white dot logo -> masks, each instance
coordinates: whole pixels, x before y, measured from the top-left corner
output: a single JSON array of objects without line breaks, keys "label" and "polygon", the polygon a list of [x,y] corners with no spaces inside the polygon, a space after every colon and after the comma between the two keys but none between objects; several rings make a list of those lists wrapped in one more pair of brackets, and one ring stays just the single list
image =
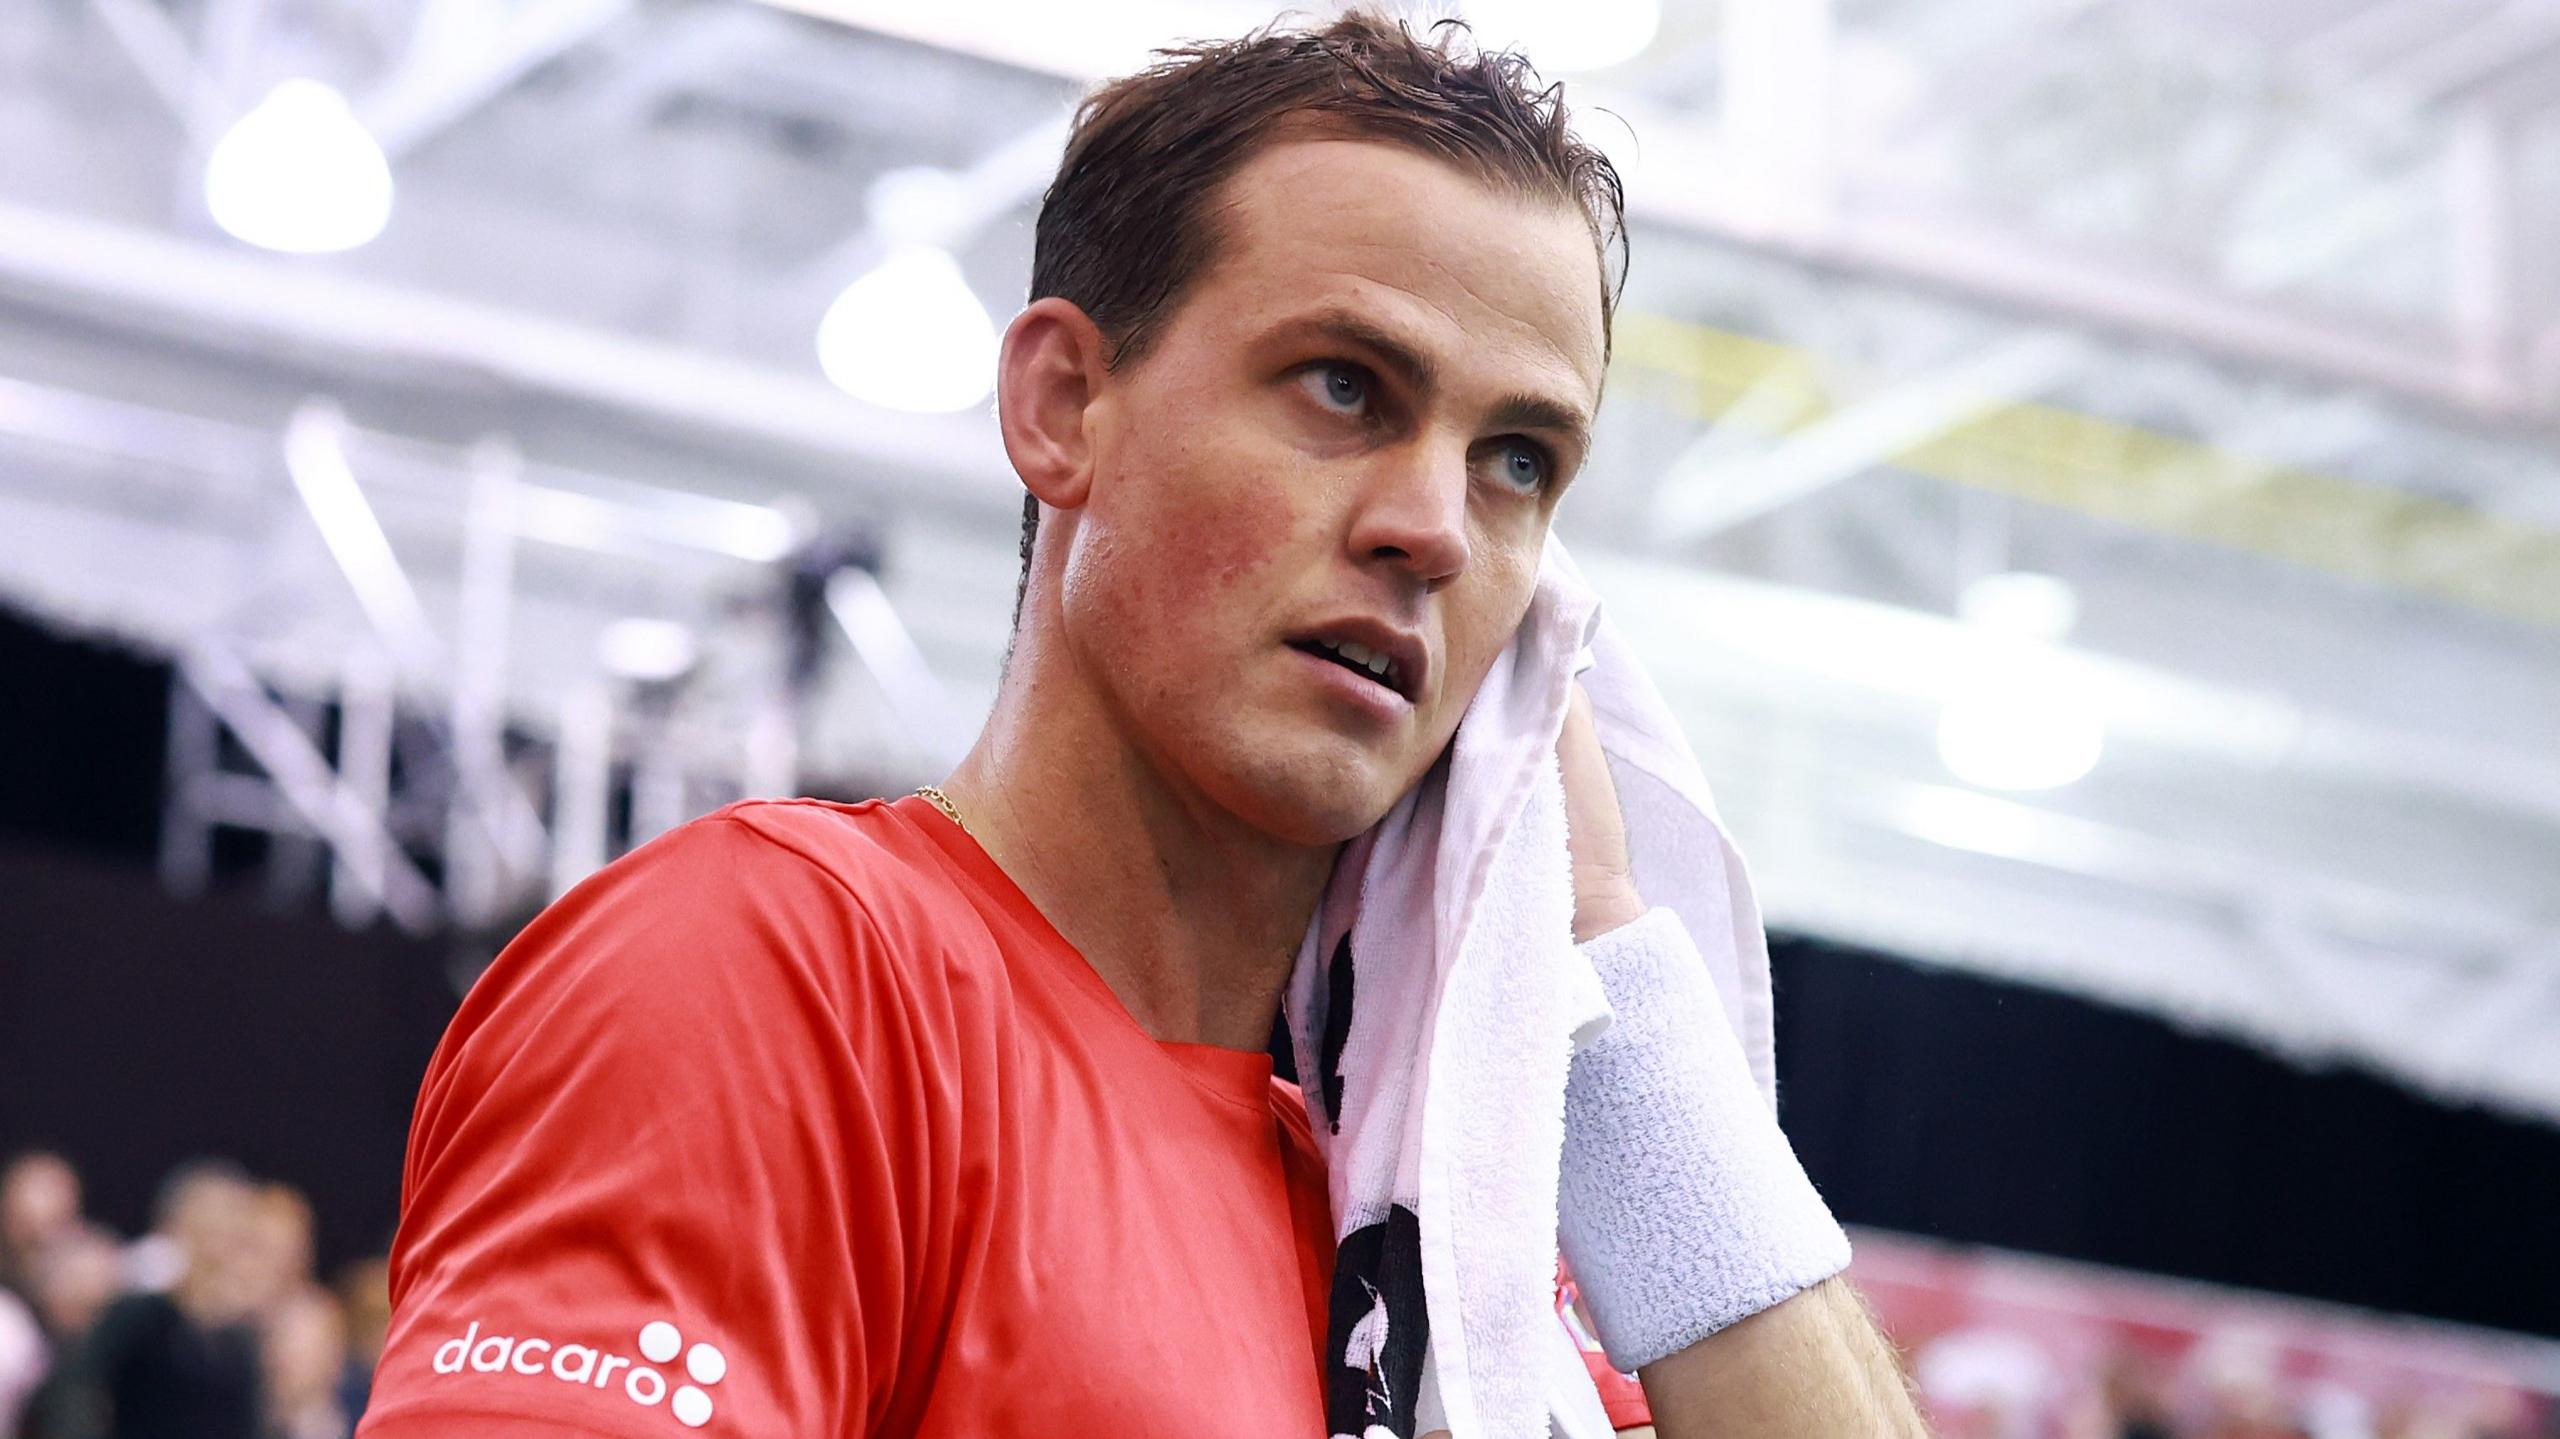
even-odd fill
[{"label": "white dot logo", "polygon": [[685,1426],[698,1428],[708,1423],[714,1413],[713,1399],[703,1386],[717,1385],[726,1374],[726,1358],[718,1348],[706,1343],[695,1343],[687,1352],[680,1330],[673,1324],[664,1320],[651,1322],[640,1331],[639,1346],[643,1356],[653,1363],[662,1364],[673,1362],[681,1351],[684,1355],[686,1373],[694,1382],[675,1389],[669,1409]]},{"label": "white dot logo", "polygon": [[[638,1333],[638,1347],[645,1363],[595,1346],[540,1337],[484,1332],[484,1321],[473,1319],[463,1334],[447,1339],[433,1350],[432,1367],[436,1375],[511,1376],[551,1380],[610,1393],[616,1386],[633,1403],[647,1409],[665,1405],[682,1425],[698,1429],[711,1421],[715,1403],[708,1387],[720,1384],[729,1370],[724,1352],[710,1343],[695,1343],[688,1347],[676,1324],[662,1320],[649,1322]],[[656,1366],[673,1366],[681,1355],[683,1363],[674,1380],[691,1379],[670,1391],[671,1377]]]}]

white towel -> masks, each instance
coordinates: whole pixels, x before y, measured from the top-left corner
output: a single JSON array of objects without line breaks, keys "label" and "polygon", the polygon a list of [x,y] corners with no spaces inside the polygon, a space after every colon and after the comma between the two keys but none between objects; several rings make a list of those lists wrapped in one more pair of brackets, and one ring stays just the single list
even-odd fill
[{"label": "white towel", "polygon": [[[1712,981],[1713,1006],[1667,985],[1664,1002],[1690,1008],[1641,1027],[1664,1043],[1720,1008],[1714,1039],[1724,1065],[1616,1063],[1608,1076],[1748,1074],[1712,1095],[1685,1081],[1668,1100],[1756,1112],[1756,1119],[1666,1126],[1676,1136],[1737,1134],[1777,1150],[1767,954],[1755,903],[1684,738],[1560,544],[1550,537],[1529,614],[1473,699],[1446,757],[1376,828],[1345,848],[1293,972],[1285,1008],[1328,1176],[1338,1243],[1327,1370],[1329,1426],[1352,1439],[1402,1439],[1444,1425],[1464,1439],[1607,1434],[1606,1415],[1552,1302],[1567,1091],[1576,1053],[1612,1022],[1611,999],[1590,957],[1577,948],[1557,742],[1573,678],[1582,674],[1625,815],[1638,888],[1649,905],[1685,919]],[[1614,1327],[1596,1318],[1613,1353],[1643,1350],[1668,1334],[1694,1336],[1738,1315],[1652,1312],[1646,1286],[1610,1274],[1600,1288],[1618,1297]],[[1598,1164],[1674,1164],[1639,1176],[1651,1190],[1684,1204],[1715,1178],[1683,1138],[1655,1154],[1604,1155]],[[1800,1195],[1780,1184],[1750,1191],[1797,1207],[1778,1232],[1834,1227],[1795,1169]],[[1657,1095],[1621,1093],[1604,1132],[1635,1129]],[[1622,1004],[1650,1005],[1646,963],[1618,966]],[[1620,1255],[1601,1248],[1596,1265],[1673,1263],[1657,1251]],[[1732,1209],[1733,1196],[1711,1193],[1698,1201],[1709,1214]],[[1818,1244],[1792,1246],[1791,1269],[1801,1271]]]}]

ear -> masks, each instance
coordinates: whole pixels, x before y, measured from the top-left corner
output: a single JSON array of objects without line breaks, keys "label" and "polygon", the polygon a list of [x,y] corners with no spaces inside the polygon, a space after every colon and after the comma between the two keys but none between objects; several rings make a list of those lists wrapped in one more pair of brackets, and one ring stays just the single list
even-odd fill
[{"label": "ear", "polygon": [[1033,303],[1014,318],[1003,337],[998,379],[998,418],[1007,456],[1029,492],[1049,508],[1066,510],[1082,507],[1089,493],[1096,454],[1087,415],[1107,379],[1103,337],[1092,319],[1070,301],[1051,295]]}]

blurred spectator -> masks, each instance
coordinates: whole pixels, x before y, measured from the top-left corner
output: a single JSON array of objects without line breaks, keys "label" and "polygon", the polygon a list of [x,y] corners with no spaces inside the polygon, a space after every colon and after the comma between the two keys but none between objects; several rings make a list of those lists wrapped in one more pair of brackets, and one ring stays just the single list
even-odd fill
[{"label": "blurred spectator", "polygon": [[80,1229],[83,1204],[82,1188],[76,1170],[60,1155],[39,1151],[14,1156],[0,1172],[0,1437],[19,1433],[25,1412],[38,1400],[61,1351],[61,1342],[45,1319],[38,1271],[44,1251]]},{"label": "blurred spectator", "polygon": [[[2531,1432],[2529,1417],[2513,1395],[2437,1393],[2388,1406],[2374,1433],[2375,1439],[2527,1439]],[[2553,1424],[2560,1424],[2560,1407],[2552,1411]]]},{"label": "blurred spectator", "polygon": [[100,1315],[78,1359],[79,1378],[102,1403],[107,1439],[260,1439],[262,1370],[255,1316],[272,1263],[270,1235],[261,1235],[260,1193],[235,1166],[206,1162],[185,1166],[164,1185],[154,1235],[177,1260],[178,1274],[167,1292],[141,1291],[119,1298]]},{"label": "blurred spectator", "polygon": [[45,1377],[51,1355],[32,1309],[13,1292],[0,1288],[0,1436],[16,1434],[20,1413]]},{"label": "blurred spectator", "polygon": [[354,1420],[338,1396],[347,1357],[346,1325],[336,1298],[328,1290],[308,1285],[282,1298],[264,1324],[264,1364],[268,1417],[265,1439],[349,1439]]},{"label": "blurred spectator", "polygon": [[1920,1349],[1913,1362],[1914,1378],[1944,1439],[2033,1439],[2048,1396],[2058,1388],[2058,1378],[2047,1355],[2026,1336],[1990,1329],[1963,1329],[1936,1337]]},{"label": "blurred spectator", "polygon": [[58,1349],[72,1349],[87,1335],[99,1314],[116,1298],[123,1288],[122,1251],[114,1235],[102,1227],[85,1222],[56,1236],[37,1251],[29,1271],[30,1289],[28,1296],[46,1333]]},{"label": "blurred spectator", "polygon": [[2156,1363],[2134,1353],[2118,1353],[2106,1363],[2099,1389],[2109,1423],[2105,1439],[2175,1439],[2167,1398]]},{"label": "blurred spectator", "polygon": [[347,1353],[339,1385],[340,1406],[352,1418],[360,1418],[368,1403],[372,1376],[384,1350],[391,1316],[387,1261],[378,1257],[351,1263],[340,1272],[338,1293],[347,1327]]},{"label": "blurred spectator", "polygon": [[2192,1358],[2205,1395],[2205,1414],[2197,1439],[2311,1439],[2289,1413],[2273,1340],[2244,1330],[2210,1336]]},{"label": "blurred spectator", "polygon": [[233,1209],[250,1201],[255,1191],[247,1172],[228,1160],[200,1159],[181,1164],[162,1181],[155,1207],[153,1230],[127,1247],[125,1262],[127,1284],[136,1289],[155,1292],[173,1289],[186,1275],[189,1262],[187,1244],[178,1231],[196,1217]]},{"label": "blurred spectator", "polygon": [[82,1360],[95,1321],[122,1290],[122,1251],[113,1233],[86,1222],[53,1238],[36,1251],[28,1270],[30,1298],[50,1349],[54,1365],[25,1402],[18,1439],[91,1439],[105,1430],[104,1398],[89,1380]]},{"label": "blurred spectator", "polygon": [[26,1295],[26,1269],[38,1249],[52,1237],[78,1224],[82,1216],[82,1188],[76,1170],[58,1154],[39,1151],[15,1156],[0,1173],[0,1286]]},{"label": "blurred spectator", "polygon": [[247,1238],[241,1256],[244,1269],[241,1280],[248,1287],[243,1302],[261,1314],[274,1310],[316,1284],[314,1269],[314,1222],[310,1205],[298,1190],[279,1182],[258,1186],[251,1203]]}]

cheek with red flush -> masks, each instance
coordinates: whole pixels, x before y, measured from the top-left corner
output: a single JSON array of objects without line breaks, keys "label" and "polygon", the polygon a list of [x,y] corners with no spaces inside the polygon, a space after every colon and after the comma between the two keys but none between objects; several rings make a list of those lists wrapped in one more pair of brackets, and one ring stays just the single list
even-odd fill
[{"label": "cheek with red flush", "polygon": [[[1231,624],[1245,616],[1225,612],[1226,603],[1267,578],[1266,572],[1288,551],[1299,517],[1288,496],[1272,486],[1214,487],[1196,480],[1168,482],[1161,504],[1150,518],[1144,584],[1132,584],[1132,596],[1143,609],[1178,621],[1199,618]],[[1199,613],[1204,606],[1216,606],[1222,612],[1213,616]]]},{"label": "cheek with red flush", "polygon": [[1276,488],[1253,487],[1217,496],[1201,495],[1186,517],[1193,568],[1211,588],[1233,588],[1272,562],[1289,541],[1299,517],[1288,496]]}]

